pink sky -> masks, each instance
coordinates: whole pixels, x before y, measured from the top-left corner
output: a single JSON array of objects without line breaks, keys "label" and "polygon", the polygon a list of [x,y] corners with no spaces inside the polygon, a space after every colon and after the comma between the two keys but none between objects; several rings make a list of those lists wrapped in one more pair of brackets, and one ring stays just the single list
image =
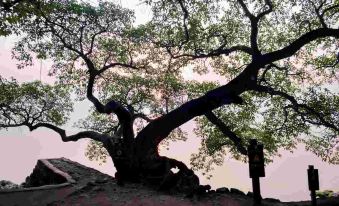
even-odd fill
[{"label": "pink sky", "polygon": [[[22,127],[8,130],[0,130],[0,179],[6,179],[18,183],[23,182],[25,177],[29,175],[35,165],[37,160],[43,158],[52,158],[65,157],[108,174],[113,175],[115,171],[113,164],[110,160],[105,164],[100,166],[98,163],[89,161],[84,155],[87,140],[83,140],[73,143],[63,143],[57,134],[47,129],[39,129],[33,132],[29,132],[27,128]],[[339,166],[325,163],[313,154],[305,151],[302,145],[299,145],[297,150],[292,154],[282,150],[282,156],[266,167],[266,177],[261,179],[261,188],[263,197],[271,197],[278,198],[284,201],[299,200],[304,200],[309,199],[309,195],[306,172],[308,165],[312,164],[319,170],[320,182],[320,187],[322,190],[331,189],[335,191],[339,191]],[[211,180],[206,180],[204,177],[200,176],[202,184],[209,184],[214,188],[223,187],[221,186],[238,188],[246,192],[251,190],[251,180],[248,173],[248,165],[230,158],[226,158],[224,165],[220,167],[216,167]],[[15,61],[11,60],[10,50],[13,40],[0,37],[0,75],[7,78],[13,76],[20,81],[28,81],[35,80],[40,78],[40,62],[32,68],[18,71],[15,67]],[[193,122],[189,122],[183,126],[190,133],[187,142],[172,143],[169,151],[163,151],[162,154],[168,156],[181,160],[188,164],[191,152],[196,152],[199,145],[199,138],[194,135],[191,131],[193,127]],[[77,107],[71,118],[74,120],[81,118],[87,111],[89,104],[87,100],[76,105]],[[43,62],[42,71],[42,80],[46,82],[50,82],[51,78],[47,77],[48,63]],[[71,129],[68,125],[66,128]]]}]

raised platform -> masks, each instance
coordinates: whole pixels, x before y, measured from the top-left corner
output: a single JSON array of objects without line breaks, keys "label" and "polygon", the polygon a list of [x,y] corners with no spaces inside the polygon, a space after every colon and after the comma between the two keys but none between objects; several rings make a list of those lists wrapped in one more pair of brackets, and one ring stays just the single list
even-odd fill
[{"label": "raised platform", "polygon": [[30,205],[45,205],[51,202],[60,200],[64,198],[91,182],[106,181],[113,178],[94,169],[82,165],[65,158],[59,158],[55,159],[42,159],[38,160],[36,165],[31,174],[27,178],[22,188],[0,190],[0,206],[21,205],[29,206]]}]

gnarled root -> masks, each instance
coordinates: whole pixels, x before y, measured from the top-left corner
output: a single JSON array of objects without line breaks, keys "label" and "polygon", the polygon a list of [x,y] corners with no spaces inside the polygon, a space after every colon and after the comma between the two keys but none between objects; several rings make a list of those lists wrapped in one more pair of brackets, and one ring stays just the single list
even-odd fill
[{"label": "gnarled root", "polygon": [[[199,183],[199,179],[197,175],[182,162],[177,160],[166,157],[159,156],[151,161],[153,162],[149,164],[147,168],[147,172],[145,174],[145,178],[146,182],[152,184],[157,189],[163,191],[167,191],[171,193],[183,193],[189,196],[194,194],[201,193],[201,187]],[[176,174],[170,170],[173,168],[178,168],[179,170]]]}]

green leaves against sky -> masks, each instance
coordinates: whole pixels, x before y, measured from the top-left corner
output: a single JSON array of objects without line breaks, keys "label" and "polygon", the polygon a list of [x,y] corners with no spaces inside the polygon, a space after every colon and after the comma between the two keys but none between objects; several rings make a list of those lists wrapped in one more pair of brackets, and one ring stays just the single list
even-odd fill
[{"label": "green leaves against sky", "polygon": [[69,90],[63,85],[56,85],[52,86],[43,84],[37,81],[33,82],[19,84],[15,79],[7,80],[0,77],[0,128],[5,128],[5,126],[12,127],[28,124],[34,125],[41,122],[48,123],[52,123],[58,125],[63,125],[69,118],[69,114],[73,110],[71,101],[69,101],[70,97]]}]

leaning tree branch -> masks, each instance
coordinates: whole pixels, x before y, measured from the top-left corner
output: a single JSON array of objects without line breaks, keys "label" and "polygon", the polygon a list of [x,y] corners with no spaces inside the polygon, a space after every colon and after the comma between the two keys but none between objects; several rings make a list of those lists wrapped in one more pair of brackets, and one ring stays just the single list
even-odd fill
[{"label": "leaning tree branch", "polygon": [[206,113],[205,114],[206,118],[213,124],[226,136],[233,142],[239,152],[244,155],[247,155],[247,151],[243,144],[242,139],[237,136],[228,126],[211,111],[210,111]]},{"label": "leaning tree branch", "polygon": [[211,111],[221,106],[228,104],[240,104],[244,102],[239,95],[248,90],[256,84],[256,76],[260,66],[256,64],[249,64],[238,76],[227,84],[212,90],[200,97],[189,101],[183,104],[177,108],[149,123],[136,137],[136,154],[142,157],[148,152],[157,148],[159,142],[164,139],[176,128],[197,116],[204,115],[206,112]]}]

